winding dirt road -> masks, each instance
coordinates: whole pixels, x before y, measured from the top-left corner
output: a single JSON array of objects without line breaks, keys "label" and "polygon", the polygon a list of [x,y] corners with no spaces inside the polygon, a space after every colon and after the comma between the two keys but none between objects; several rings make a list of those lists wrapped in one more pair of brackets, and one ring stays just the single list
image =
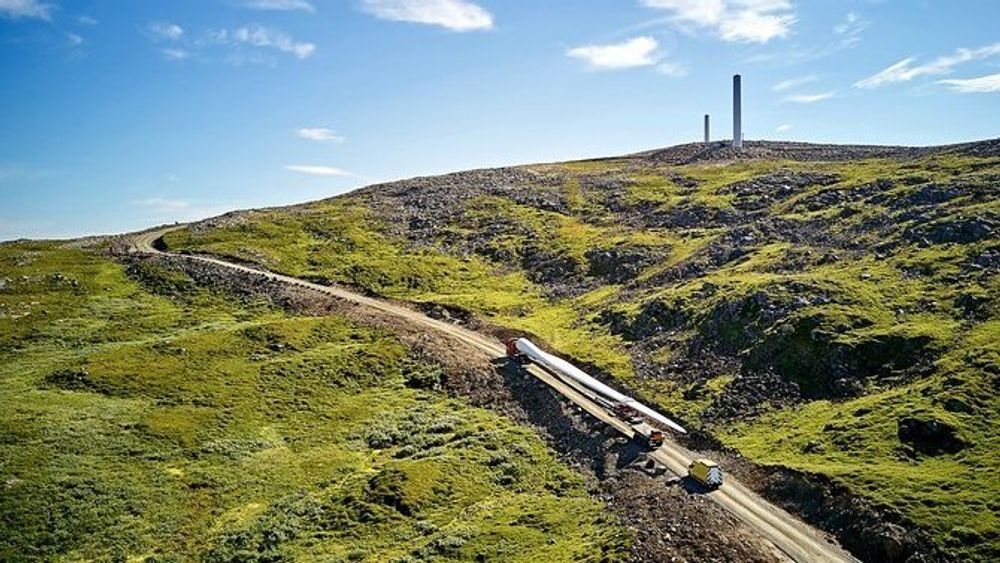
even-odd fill
[{"label": "winding dirt road", "polygon": [[[709,498],[744,522],[791,559],[798,562],[853,562],[858,561],[825,535],[759,496],[731,476],[727,476],[722,488],[706,494]],[[148,231],[134,235],[131,240],[133,252],[168,255],[188,260],[203,262],[292,285],[302,287],[405,319],[409,322],[442,332],[471,346],[493,357],[503,357],[506,353],[503,344],[492,338],[446,322],[434,319],[403,306],[372,298],[334,286],[327,286],[210,257],[164,252],[157,249],[154,243],[166,233],[187,226],[186,224]],[[526,366],[527,371],[599,420],[614,427],[627,437],[632,435],[631,428],[592,400],[590,393],[535,366]],[[693,453],[668,439],[661,448],[651,453],[652,457],[678,476],[686,476],[688,463],[696,457]]]}]

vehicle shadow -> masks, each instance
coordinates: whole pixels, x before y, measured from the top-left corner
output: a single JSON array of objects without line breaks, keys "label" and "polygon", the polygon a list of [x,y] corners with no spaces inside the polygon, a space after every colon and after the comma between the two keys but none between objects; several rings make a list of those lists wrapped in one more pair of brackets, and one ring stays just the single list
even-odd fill
[{"label": "vehicle shadow", "polygon": [[501,378],[503,386],[509,391],[510,397],[530,423],[548,434],[548,442],[558,451],[588,465],[598,478],[602,479],[641,459],[645,450],[634,440],[627,440],[609,425],[584,413],[528,372],[519,364],[506,358],[496,358],[492,362],[496,372]]},{"label": "vehicle shadow", "polygon": [[683,476],[680,480],[681,487],[689,494],[707,494],[713,492],[716,488],[706,486],[689,476]]},{"label": "vehicle shadow", "polygon": [[632,437],[628,442],[624,444],[618,452],[616,465],[616,469],[622,469],[631,465],[642,458],[645,458],[648,451],[640,441]]}]

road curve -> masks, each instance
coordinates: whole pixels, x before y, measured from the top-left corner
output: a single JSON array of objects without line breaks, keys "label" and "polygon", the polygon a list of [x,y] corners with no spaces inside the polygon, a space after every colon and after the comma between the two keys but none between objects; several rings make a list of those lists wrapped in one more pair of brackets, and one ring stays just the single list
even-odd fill
[{"label": "road curve", "polygon": [[[723,487],[705,495],[740,519],[791,559],[798,562],[854,562],[859,561],[833,542],[826,536],[780,508],[767,501],[731,476],[727,476]],[[296,278],[232,263],[212,257],[164,252],[155,247],[155,242],[168,232],[186,227],[185,224],[141,232],[131,237],[130,251],[147,254],[161,254],[198,262],[206,263],[308,289],[377,310],[444,333],[494,357],[503,357],[506,353],[505,347],[497,340],[456,325],[429,317],[406,307],[362,295],[339,287],[317,284]],[[535,366],[526,366],[526,370],[597,419],[614,427],[625,436],[632,437],[632,428],[592,400],[590,392]],[[668,439],[662,447],[650,455],[678,476],[686,476],[688,463],[696,457],[692,452]]]}]

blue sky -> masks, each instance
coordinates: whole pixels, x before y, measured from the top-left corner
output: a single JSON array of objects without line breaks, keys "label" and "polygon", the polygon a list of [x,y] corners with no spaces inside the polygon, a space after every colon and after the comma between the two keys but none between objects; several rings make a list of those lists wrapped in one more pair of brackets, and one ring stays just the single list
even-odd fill
[{"label": "blue sky", "polygon": [[0,0],[0,240],[22,237],[60,237],[123,231],[175,220],[191,220],[232,209],[292,203],[330,196],[371,182],[478,167],[620,154],[700,139],[702,114],[712,113],[714,138],[731,137],[730,76],[743,74],[745,138],[855,143],[938,144],[1000,136],[1000,3],[995,0],[545,0]]}]

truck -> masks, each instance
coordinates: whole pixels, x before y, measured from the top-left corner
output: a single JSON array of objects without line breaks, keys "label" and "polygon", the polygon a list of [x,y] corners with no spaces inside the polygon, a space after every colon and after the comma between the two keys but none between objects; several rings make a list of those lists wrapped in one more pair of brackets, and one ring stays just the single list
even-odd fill
[{"label": "truck", "polygon": [[600,403],[607,408],[604,403],[619,404],[626,405],[638,413],[661,426],[672,430],[680,434],[685,434],[686,430],[676,422],[650,407],[614,389],[561,358],[543,351],[526,338],[512,338],[505,341],[507,355],[510,360],[519,364],[532,363],[576,387],[585,389],[601,399]]},{"label": "truck", "polygon": [[723,474],[721,469],[717,463],[705,458],[700,458],[691,462],[688,467],[688,476],[700,484],[711,489],[715,489],[721,486],[723,482]]},{"label": "truck", "polygon": [[527,355],[521,352],[517,347],[517,339],[507,339],[505,343],[507,357],[512,361],[519,365],[529,364],[530,360]]},{"label": "truck", "polygon": [[634,433],[633,438],[637,440],[650,450],[654,450],[663,445],[664,440],[664,436],[662,431],[643,422],[644,423],[632,424],[631,427]]}]

